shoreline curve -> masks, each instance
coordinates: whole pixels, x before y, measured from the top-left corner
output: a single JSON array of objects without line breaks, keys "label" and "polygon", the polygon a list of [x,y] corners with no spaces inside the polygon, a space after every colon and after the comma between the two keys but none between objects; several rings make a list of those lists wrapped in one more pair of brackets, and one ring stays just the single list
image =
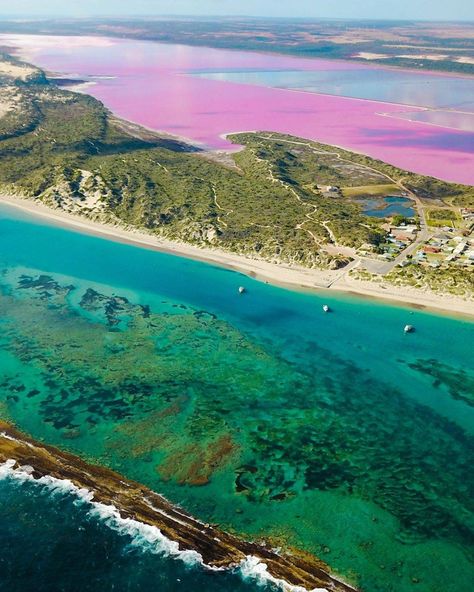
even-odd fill
[{"label": "shoreline curve", "polygon": [[199,261],[218,266],[238,272],[260,281],[288,289],[321,294],[346,294],[421,310],[474,320],[474,302],[459,297],[443,295],[428,291],[402,286],[392,286],[383,288],[373,282],[358,280],[350,277],[342,270],[320,270],[274,263],[212,248],[203,248],[182,242],[168,240],[136,229],[93,221],[83,216],[52,208],[27,198],[9,195],[0,194],[0,205],[10,206],[61,227],[105,239]]}]

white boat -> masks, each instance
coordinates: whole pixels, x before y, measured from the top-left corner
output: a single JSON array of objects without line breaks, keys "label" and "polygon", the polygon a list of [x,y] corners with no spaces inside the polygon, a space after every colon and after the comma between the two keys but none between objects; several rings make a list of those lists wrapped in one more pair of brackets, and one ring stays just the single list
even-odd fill
[{"label": "white boat", "polygon": [[414,331],[414,327],[411,325],[406,325],[404,328],[404,332],[407,333],[412,333]]},{"label": "white boat", "polygon": [[240,294],[241,294],[245,293],[246,289],[244,288],[246,287],[240,286],[238,290]]},{"label": "white boat", "polygon": [[329,306],[325,304],[324,306],[323,304],[323,308],[322,306],[324,312],[326,312],[326,313],[330,311],[330,310]]}]

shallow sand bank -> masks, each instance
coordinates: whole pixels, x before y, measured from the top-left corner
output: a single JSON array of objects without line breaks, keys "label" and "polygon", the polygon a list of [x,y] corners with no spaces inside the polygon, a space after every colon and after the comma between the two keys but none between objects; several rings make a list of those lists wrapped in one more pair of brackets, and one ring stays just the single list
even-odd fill
[{"label": "shallow sand bank", "polygon": [[450,295],[442,295],[426,290],[358,280],[350,277],[346,271],[318,270],[272,263],[210,248],[201,248],[181,242],[170,241],[136,230],[95,222],[81,216],[49,208],[38,202],[7,195],[0,195],[0,203],[16,207],[28,213],[67,228],[72,228],[99,237],[103,237],[120,242],[218,265],[243,273],[253,278],[291,289],[336,292],[345,292],[394,302],[418,308],[425,308],[448,313],[474,317],[474,302]]}]

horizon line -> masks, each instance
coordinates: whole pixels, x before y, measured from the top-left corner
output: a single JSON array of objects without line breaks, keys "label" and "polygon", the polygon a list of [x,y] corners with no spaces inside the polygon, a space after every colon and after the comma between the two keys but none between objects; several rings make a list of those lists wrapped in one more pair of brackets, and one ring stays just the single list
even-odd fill
[{"label": "horizon line", "polygon": [[364,17],[333,17],[311,16],[280,16],[239,14],[225,15],[211,14],[207,15],[189,14],[151,14],[147,13],[130,15],[121,15],[101,14],[85,16],[51,15],[38,15],[34,14],[29,16],[23,15],[6,14],[0,12],[0,18],[10,21],[22,21],[69,20],[87,20],[102,19],[121,20],[125,19],[129,20],[154,19],[158,20],[183,19],[196,19],[203,20],[207,19],[222,20],[228,20],[240,18],[254,20],[326,21],[359,22],[405,22],[417,23],[421,22],[440,23],[453,23],[474,24],[474,19],[454,19],[404,18],[386,17],[382,18]]}]

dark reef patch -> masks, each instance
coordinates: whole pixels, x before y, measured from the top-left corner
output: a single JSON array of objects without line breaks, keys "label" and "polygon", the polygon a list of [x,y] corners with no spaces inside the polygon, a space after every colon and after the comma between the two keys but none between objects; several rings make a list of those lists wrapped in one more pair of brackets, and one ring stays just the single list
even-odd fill
[{"label": "dark reef patch", "polygon": [[451,396],[455,399],[461,400],[471,406],[474,406],[474,376],[463,369],[455,368],[434,359],[419,359],[415,362],[404,362],[413,370],[421,373],[433,378],[433,386],[436,388],[444,387]]}]

